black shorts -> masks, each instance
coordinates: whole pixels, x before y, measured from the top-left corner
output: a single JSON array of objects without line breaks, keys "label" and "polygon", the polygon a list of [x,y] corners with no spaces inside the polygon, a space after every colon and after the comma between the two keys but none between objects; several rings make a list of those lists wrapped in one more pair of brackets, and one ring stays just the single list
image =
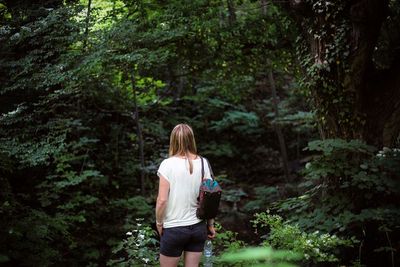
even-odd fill
[{"label": "black shorts", "polygon": [[202,252],[203,250],[204,244],[207,238],[207,229],[205,221],[192,225],[188,226],[183,226],[168,228],[164,228],[163,231],[160,242],[160,254],[171,257],[180,257],[183,251],[196,252]]}]

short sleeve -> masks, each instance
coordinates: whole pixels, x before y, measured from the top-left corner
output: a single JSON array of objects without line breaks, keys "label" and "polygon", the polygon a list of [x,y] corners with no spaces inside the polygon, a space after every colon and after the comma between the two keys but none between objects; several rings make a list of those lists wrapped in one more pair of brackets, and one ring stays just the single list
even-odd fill
[{"label": "short sleeve", "polygon": [[169,180],[169,173],[170,175],[169,170],[168,162],[167,160],[163,160],[160,165],[158,170],[157,173],[158,176],[163,176],[168,182]]},{"label": "short sleeve", "polygon": [[206,161],[205,159],[204,169],[205,167],[204,174],[204,178],[208,179],[212,179],[210,171],[210,164],[207,159]]}]

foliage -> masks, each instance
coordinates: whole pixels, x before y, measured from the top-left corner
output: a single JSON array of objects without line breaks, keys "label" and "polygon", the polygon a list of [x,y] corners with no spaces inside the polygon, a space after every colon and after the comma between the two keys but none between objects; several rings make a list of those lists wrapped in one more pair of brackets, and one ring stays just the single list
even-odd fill
[{"label": "foliage", "polygon": [[349,160],[352,156],[372,155],[375,150],[375,148],[364,143],[358,140],[345,141],[340,139],[327,139],[322,141],[319,140],[310,142],[305,150],[321,152],[323,154],[312,162],[307,164],[305,171],[309,178],[313,179],[328,178],[330,179],[324,179],[328,182],[333,182],[332,177],[341,177],[341,179],[346,180],[345,177],[352,173],[354,170],[353,162]]},{"label": "foliage", "polygon": [[[165,155],[169,131],[176,123],[184,121],[193,125],[201,153],[217,159],[215,165],[222,165],[227,158],[252,162],[245,154],[257,147],[263,135],[271,130],[264,126],[254,108],[258,67],[264,64],[265,43],[276,46],[278,37],[290,32],[290,22],[279,16],[280,12],[274,5],[260,21],[261,14],[254,3],[247,1],[240,4],[241,11],[235,23],[230,23],[225,16],[228,12],[222,3],[197,1],[183,5],[177,2],[91,1],[90,13],[87,8],[88,2],[52,0],[42,3],[4,1],[0,6],[2,24],[0,31],[1,48],[5,56],[1,58],[0,150],[1,216],[1,260],[13,265],[26,265],[30,263],[40,266],[61,265],[101,265],[111,257],[111,249],[120,241],[116,238],[140,216],[152,221],[156,179],[146,179],[145,189],[154,192],[147,197],[140,196],[139,172],[144,169],[147,178],[154,174],[161,159]],[[145,167],[140,164],[136,121],[141,125],[144,138]],[[273,53],[276,58],[284,57],[287,61],[279,67],[285,69],[291,54],[278,49]],[[231,177],[230,173],[240,173],[242,166],[237,166],[224,175]],[[138,121],[133,115],[135,99],[139,116]],[[37,234],[29,234],[30,227],[37,229]],[[245,146],[236,146],[245,139]],[[262,34],[267,28],[268,37]]]},{"label": "foliage", "polygon": [[239,249],[244,247],[245,245],[244,241],[238,239],[237,237],[237,233],[234,232],[229,230],[224,229],[221,224],[217,223],[215,223],[215,227],[217,234],[213,242],[214,253],[218,255],[227,252],[237,251]]},{"label": "foliage", "polygon": [[283,249],[292,251],[304,256],[305,261],[314,263],[325,262],[339,262],[340,248],[352,246],[357,242],[353,239],[348,240],[339,238],[335,235],[323,234],[318,231],[311,233],[304,232],[296,225],[287,224],[280,216],[267,213],[256,213],[253,222],[258,231],[268,228],[268,232],[262,246],[270,246],[277,249]]},{"label": "foliage", "polygon": [[152,229],[149,225],[143,224],[143,220],[137,219],[138,222],[134,228],[126,233],[127,238],[118,243],[112,251],[114,255],[118,256],[118,259],[112,259],[107,262],[107,266],[154,266],[158,264],[158,252],[156,248],[158,244],[158,240],[154,237],[157,235],[154,229]]},{"label": "foliage", "polygon": [[215,227],[217,233],[216,237],[213,241],[213,251],[216,256],[214,262],[214,266],[247,266],[252,263],[252,266],[295,266],[286,262],[294,262],[302,257],[300,255],[291,251],[275,250],[269,247],[260,247],[256,248],[247,246],[245,242],[237,239],[237,233],[225,229],[217,222]]},{"label": "foliage", "polygon": [[240,188],[238,189],[230,189],[224,190],[224,194],[222,196],[222,200],[229,202],[235,203],[239,202],[241,198],[247,196],[247,194]]},{"label": "foliage", "polygon": [[234,252],[226,253],[221,256],[220,261],[230,263],[237,263],[232,266],[249,266],[250,263],[251,266],[266,267],[292,267],[297,266],[288,262],[292,262],[301,259],[301,255],[297,253],[291,251],[285,250],[275,250],[269,247],[248,247]]},{"label": "foliage", "polygon": [[[301,64],[306,71],[307,75],[302,80],[301,85],[305,94],[313,107],[319,122],[322,126],[328,129],[327,136],[336,136],[344,138],[353,138],[357,135],[351,132],[352,130],[356,131],[363,126],[363,119],[360,115],[352,111],[355,104],[355,94],[350,90],[346,90],[346,86],[341,81],[345,74],[349,72],[348,58],[350,54],[350,45],[348,41],[348,34],[351,29],[349,17],[345,15],[346,9],[346,2],[329,2],[318,0],[308,0],[307,2],[315,16],[308,17],[302,22],[302,26],[306,26],[311,37],[310,40],[303,38],[298,38],[298,47],[297,51],[301,60]],[[318,48],[311,52],[308,41],[314,42],[318,43]],[[330,121],[333,114],[338,120],[334,122]],[[323,18],[324,24],[314,18],[319,17]],[[335,132],[333,124],[337,127]]]},{"label": "foliage", "polygon": [[[115,237],[121,230],[121,222],[134,220],[136,216],[149,216],[153,213],[146,199],[137,196],[135,176],[138,170],[138,160],[131,157],[136,148],[131,143],[130,137],[134,131],[129,114],[132,106],[123,91],[117,98],[109,80],[98,82],[95,78],[101,69],[97,60],[92,57],[85,58],[85,51],[78,49],[82,37],[78,34],[81,24],[73,19],[80,10],[72,6],[63,6],[61,2],[58,7],[37,12],[28,8],[31,16],[21,18],[22,30],[16,24],[1,33],[6,42],[2,43],[3,49],[11,54],[2,61],[2,71],[7,74],[8,79],[3,81],[1,93],[10,101],[1,108],[7,111],[1,115],[0,147],[5,161],[13,163],[1,171],[3,189],[1,214],[1,252],[3,260],[12,265],[28,265],[47,266],[62,262],[66,265],[93,264],[104,261],[110,253],[108,248],[115,242]],[[15,19],[20,15],[15,9]],[[27,17],[32,21],[24,21]]]},{"label": "foliage", "polygon": [[[305,229],[319,228],[325,232],[340,231],[342,235],[355,236],[366,244],[375,242],[366,239],[376,232],[378,237],[376,250],[379,255],[393,254],[396,244],[398,210],[393,204],[398,198],[398,150],[386,148],[376,154],[374,149],[357,141],[330,140],[310,143],[309,151],[300,151],[301,147],[316,134],[315,120],[325,120],[326,111],[337,110],[339,124],[357,128],[359,114],[352,114],[353,97],[343,93],[343,85],[334,81],[335,75],[342,75],[350,52],[346,42],[348,26],[342,3],[307,0],[314,11],[332,21],[333,28],[322,28],[310,17],[306,28],[318,39],[327,38],[326,61],[314,61],[302,40],[294,42],[298,33],[288,13],[279,2],[267,1],[269,5],[260,5],[260,1],[159,1],[93,0],[88,11],[89,1],[62,0],[34,1],[15,1],[0,1],[0,97],[0,263],[15,266],[81,266],[118,265],[119,257],[125,265],[143,263],[142,259],[149,259],[148,264],[156,265],[154,232],[143,222],[153,221],[156,181],[153,177],[162,158],[166,157],[169,133],[176,123],[187,122],[193,126],[200,154],[209,157],[222,180],[238,188],[254,187],[256,196],[244,207],[248,211],[261,210],[277,199],[285,196],[269,177],[278,179],[281,174],[274,124],[280,124],[288,144],[288,158],[299,160],[308,153],[322,153],[311,162],[304,173],[308,178],[301,185],[306,191],[302,196],[281,202],[276,208],[291,215],[289,219]],[[219,228],[215,246],[218,252],[233,251],[246,245],[234,232]],[[307,98],[316,100],[312,92],[316,88],[330,99],[311,112],[299,91],[305,91]],[[246,200],[244,190],[227,188],[223,203],[241,206]],[[271,68],[275,77],[279,104],[279,117],[275,113],[267,74]],[[380,52],[395,51],[384,37],[374,57],[379,66],[388,66],[390,59],[381,60]],[[144,167],[141,163],[138,129],[143,133]],[[298,82],[303,75],[299,70],[295,46],[308,77]],[[385,27],[394,29],[399,15],[395,12]],[[135,233],[121,241],[119,237],[128,231]],[[145,174],[144,192],[140,179],[141,172]],[[145,218],[138,226],[136,218]],[[399,6],[391,0],[391,7]]]},{"label": "foliage", "polygon": [[250,112],[230,111],[225,113],[222,120],[214,123],[209,129],[215,130],[219,133],[222,129],[226,129],[228,126],[232,127],[232,130],[242,134],[246,136],[246,135],[251,134],[258,131],[259,127],[258,117],[254,113]]},{"label": "foliage", "polygon": [[[318,122],[321,138],[363,139],[369,143],[379,146],[383,144],[394,145],[400,129],[388,128],[388,119],[396,108],[392,109],[391,103],[398,103],[399,99],[395,98],[389,92],[398,90],[398,85],[391,84],[389,76],[379,76],[382,70],[389,72],[399,73],[395,63],[393,63],[400,54],[392,49],[399,45],[399,31],[397,25],[399,21],[400,7],[397,1],[383,1],[366,3],[342,1],[306,0],[293,3],[296,8],[292,8],[295,14],[297,24],[301,30],[297,40],[296,48],[298,57],[305,74],[300,81],[300,87],[310,104]],[[372,83],[374,88],[379,88],[385,83],[384,90],[377,92],[373,92]],[[368,21],[369,27],[365,28],[361,21]],[[388,111],[388,116],[378,111],[383,109]],[[388,98],[382,97],[388,93]],[[371,99],[381,99],[375,102]],[[398,121],[390,123],[398,124]],[[370,16],[371,12],[375,15]]]},{"label": "foliage", "polygon": [[[393,204],[393,200],[399,198],[399,186],[400,160],[397,148],[392,149],[386,148],[376,153],[377,149],[358,140],[347,141],[339,139],[328,139],[323,141],[314,141],[309,143],[308,150],[320,152],[311,162],[307,163],[304,171],[308,180],[302,185],[309,189],[301,196],[281,201],[275,205],[276,210],[287,213],[290,222],[298,224],[302,229],[315,230],[320,230],[324,232],[340,232],[340,235],[354,236],[362,242],[372,242],[376,253],[384,253],[383,247],[393,247],[390,236],[396,236],[399,224],[398,217],[400,210]],[[382,227],[388,230],[381,232]]]},{"label": "foliage", "polygon": [[277,123],[289,125],[293,126],[295,131],[300,133],[302,132],[309,131],[313,128],[315,121],[315,116],[313,112],[309,112],[299,111],[297,113],[291,114],[287,114],[276,119]]},{"label": "foliage", "polygon": [[279,199],[279,193],[277,187],[273,186],[262,186],[254,188],[255,198],[255,200],[252,200],[246,203],[246,205],[242,208],[247,211],[256,211],[268,206],[274,202]]}]

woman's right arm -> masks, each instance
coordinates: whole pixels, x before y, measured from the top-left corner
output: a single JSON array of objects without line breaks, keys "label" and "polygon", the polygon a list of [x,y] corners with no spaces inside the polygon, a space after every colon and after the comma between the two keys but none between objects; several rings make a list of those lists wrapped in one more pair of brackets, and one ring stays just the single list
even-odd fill
[{"label": "woman's right arm", "polygon": [[216,232],[214,226],[214,219],[208,219],[207,221],[208,237],[208,238],[212,239],[215,238],[216,234]]}]

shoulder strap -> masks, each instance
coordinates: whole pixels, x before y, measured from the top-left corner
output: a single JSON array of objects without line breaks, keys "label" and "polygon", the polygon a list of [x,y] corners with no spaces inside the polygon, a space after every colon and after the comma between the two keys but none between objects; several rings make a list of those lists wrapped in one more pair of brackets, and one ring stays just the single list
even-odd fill
[{"label": "shoulder strap", "polygon": [[211,176],[212,179],[215,180],[215,177],[213,171],[209,162],[207,158],[202,158],[204,157],[200,156],[201,160],[201,179],[202,181],[205,177],[203,176],[205,176],[204,165],[203,159],[205,159],[209,168]]},{"label": "shoulder strap", "polygon": [[[204,166],[203,157],[199,156],[201,160],[201,179],[200,186],[202,182],[204,177]],[[199,194],[197,198],[197,201],[201,200],[200,199],[200,193],[201,193],[199,189]]]},{"label": "shoulder strap", "polygon": [[208,168],[210,171],[211,177],[214,181],[215,179],[214,172],[212,170],[210,163],[207,158],[203,158],[204,157],[200,156],[201,160],[201,178],[203,181],[204,177],[204,164],[203,159],[205,159],[207,162]]},{"label": "shoulder strap", "polygon": [[200,156],[201,162],[201,182],[204,178],[205,172],[204,170],[204,166],[203,157]]},{"label": "shoulder strap", "polygon": [[206,161],[210,171],[211,177],[214,181],[215,179],[215,177],[213,171],[209,162],[207,158],[205,158]]}]

